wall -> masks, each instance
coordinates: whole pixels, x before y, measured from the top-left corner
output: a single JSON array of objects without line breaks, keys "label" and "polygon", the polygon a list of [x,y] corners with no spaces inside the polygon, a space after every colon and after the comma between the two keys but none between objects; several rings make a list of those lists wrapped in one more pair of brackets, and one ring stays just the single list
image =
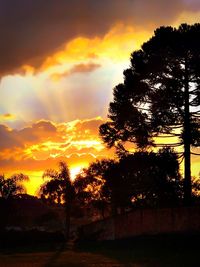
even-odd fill
[{"label": "wall", "polygon": [[100,221],[94,222],[90,224],[86,225],[81,228],[81,234],[83,238],[96,240],[110,240],[126,238],[142,235],[151,235],[167,233],[189,232],[193,231],[200,232],[200,207],[180,207],[178,208],[150,209],[146,209],[136,210],[116,217],[110,218]]}]

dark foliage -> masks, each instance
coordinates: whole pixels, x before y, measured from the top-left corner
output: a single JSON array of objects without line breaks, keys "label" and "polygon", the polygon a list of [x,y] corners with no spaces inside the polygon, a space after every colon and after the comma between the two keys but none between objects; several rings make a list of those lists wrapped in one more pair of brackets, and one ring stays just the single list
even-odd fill
[{"label": "dark foliage", "polygon": [[179,165],[176,153],[169,148],[165,148],[157,153],[151,152],[135,152],[137,153],[122,156],[119,161],[109,160],[103,160],[94,162],[77,177],[74,184],[76,192],[82,203],[94,203],[100,210],[105,211],[106,207],[110,206],[113,215],[134,207],[158,207],[178,205],[181,201],[182,197],[182,186],[181,177],[179,171]]},{"label": "dark foliage", "polygon": [[6,199],[11,198],[17,197],[18,194],[25,193],[26,191],[25,187],[23,186],[22,182],[27,181],[29,180],[28,176],[21,173],[19,174],[13,174],[11,177],[7,178],[3,175],[0,175],[0,198]]}]

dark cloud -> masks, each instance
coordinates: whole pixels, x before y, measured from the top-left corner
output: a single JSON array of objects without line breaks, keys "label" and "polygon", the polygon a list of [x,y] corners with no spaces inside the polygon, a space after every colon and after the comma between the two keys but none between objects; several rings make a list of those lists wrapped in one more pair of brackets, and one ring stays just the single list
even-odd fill
[{"label": "dark cloud", "polygon": [[84,73],[91,72],[101,67],[101,65],[99,64],[94,63],[90,63],[86,64],[83,63],[79,64],[74,65],[72,69],[71,69],[69,73],[71,74],[78,73]]},{"label": "dark cloud", "polygon": [[57,129],[51,122],[47,121],[41,121],[34,123],[32,126],[23,128],[19,130],[11,129],[4,125],[0,125],[0,150],[6,149],[17,148],[22,148],[26,146],[26,145],[35,144],[41,141],[47,141],[51,140],[52,141],[61,140],[58,133],[57,134]]},{"label": "dark cloud", "polygon": [[170,24],[177,16],[177,15],[188,8],[192,9],[197,6],[196,1],[190,2],[183,0],[173,0],[175,1],[164,0],[160,1],[156,0],[85,0],[50,0],[46,1],[42,0],[0,0],[0,34],[1,38],[0,45],[0,59],[1,57],[0,71],[1,75],[13,71],[24,64],[32,64],[36,66],[40,65],[43,60],[50,54],[54,52],[62,46],[66,42],[77,36],[99,36],[103,35],[115,24],[122,21],[126,24],[130,24],[136,27],[144,26],[147,28],[150,24],[152,28],[161,24]]},{"label": "dark cloud", "polygon": [[7,126],[3,125],[0,125],[0,150],[9,148],[20,147],[22,146],[22,142],[19,141],[21,140],[18,140],[16,133],[14,130],[10,130]]},{"label": "dark cloud", "polygon": [[183,1],[188,7],[191,11],[198,11],[196,10],[200,8],[200,1],[198,0],[183,0]]},{"label": "dark cloud", "polygon": [[92,72],[101,67],[101,65],[96,63],[88,62],[90,63],[85,63],[75,64],[72,68],[67,71],[63,73],[53,73],[51,76],[52,79],[58,80],[62,78],[66,78],[68,76],[78,73],[87,73]]}]

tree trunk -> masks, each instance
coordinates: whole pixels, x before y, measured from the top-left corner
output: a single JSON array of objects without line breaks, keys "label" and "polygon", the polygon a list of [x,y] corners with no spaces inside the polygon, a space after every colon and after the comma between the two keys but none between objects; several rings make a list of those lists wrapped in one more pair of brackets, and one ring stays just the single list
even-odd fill
[{"label": "tree trunk", "polygon": [[69,203],[66,203],[66,215],[65,213],[66,219],[65,217],[66,221],[65,219],[66,226],[65,233],[66,236],[66,240],[69,240],[70,234],[70,219],[71,213],[70,215],[71,211],[71,207]]},{"label": "tree trunk", "polygon": [[116,216],[117,214],[117,209],[116,200],[116,196],[115,192],[112,192],[111,195],[111,214],[112,216]]},{"label": "tree trunk", "polygon": [[184,160],[184,204],[187,205],[191,205],[192,197],[191,178],[191,157],[190,148],[191,138],[190,119],[189,100],[190,97],[189,92],[189,84],[188,71],[187,62],[186,60],[185,67],[185,82],[184,101],[184,130],[183,128],[184,134]]},{"label": "tree trunk", "polygon": [[66,185],[65,194],[65,228],[66,226],[65,231],[65,236],[67,241],[69,240],[70,236],[70,225],[71,209],[71,187],[68,185]]}]

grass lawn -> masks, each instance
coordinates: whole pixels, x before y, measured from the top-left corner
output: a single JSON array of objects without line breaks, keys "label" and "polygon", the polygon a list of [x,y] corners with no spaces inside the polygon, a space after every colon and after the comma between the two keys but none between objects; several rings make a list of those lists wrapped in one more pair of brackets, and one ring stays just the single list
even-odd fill
[{"label": "grass lawn", "polygon": [[43,266],[50,267],[57,266],[62,267],[67,266],[71,267],[86,266],[117,266],[117,261],[101,255],[99,254],[95,254],[87,252],[79,252],[64,250],[65,251],[47,252],[42,252],[20,253],[16,253],[4,255],[0,255],[0,266],[3,267],[11,266],[14,267],[38,267]]},{"label": "grass lawn", "polygon": [[166,266],[173,267],[196,267],[200,266],[199,252],[200,246],[200,236],[196,235],[178,235],[174,236],[167,236],[151,237],[135,238],[130,240],[126,240],[118,242],[104,242],[100,243],[90,242],[83,242],[73,247],[66,244],[50,244],[36,245],[6,249],[2,249],[0,253],[0,266],[3,267],[11,266],[16,267],[30,267],[28,266],[38,267],[43,266],[48,267],[52,267],[56,266],[61,267],[95,266],[100,267],[120,267],[124,266],[131,267],[155,267],[159,266],[164,267]]}]

